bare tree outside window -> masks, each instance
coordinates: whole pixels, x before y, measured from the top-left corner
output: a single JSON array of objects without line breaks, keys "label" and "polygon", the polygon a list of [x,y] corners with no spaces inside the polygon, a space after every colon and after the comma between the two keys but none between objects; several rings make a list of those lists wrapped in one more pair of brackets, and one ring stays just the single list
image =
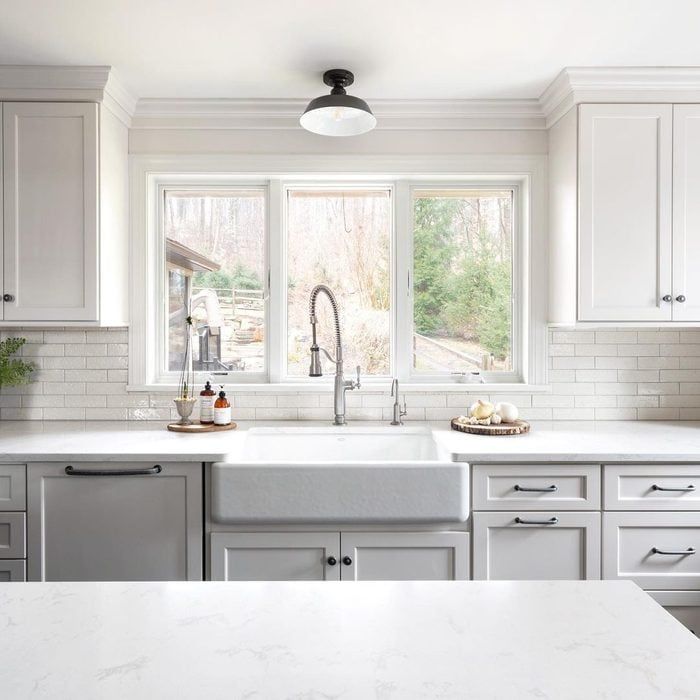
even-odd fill
[{"label": "bare tree outside window", "polygon": [[[346,369],[360,364],[364,375],[389,375],[391,371],[391,237],[392,215],[391,189],[335,189],[289,188],[287,192],[287,371],[290,376],[306,376],[308,372],[308,352],[310,341],[308,306],[309,294],[315,284],[326,283],[336,294],[340,305]],[[331,319],[328,307],[322,301],[318,307],[320,344],[332,352],[334,348]]]}]

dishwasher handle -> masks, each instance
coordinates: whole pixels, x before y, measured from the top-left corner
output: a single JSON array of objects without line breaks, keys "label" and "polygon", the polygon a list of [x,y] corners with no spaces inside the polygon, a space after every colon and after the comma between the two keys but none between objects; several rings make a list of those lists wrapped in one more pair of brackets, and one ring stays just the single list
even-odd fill
[{"label": "dishwasher handle", "polygon": [[157,464],[150,468],[130,470],[126,469],[104,470],[106,469],[76,469],[71,465],[66,466],[65,473],[70,476],[147,476],[160,474],[162,470],[162,466]]}]

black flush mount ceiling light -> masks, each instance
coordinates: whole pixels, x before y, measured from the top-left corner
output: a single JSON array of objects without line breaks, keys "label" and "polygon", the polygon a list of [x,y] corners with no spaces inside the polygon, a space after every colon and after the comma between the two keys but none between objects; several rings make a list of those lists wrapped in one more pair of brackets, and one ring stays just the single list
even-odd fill
[{"label": "black flush mount ceiling light", "polygon": [[376,119],[367,103],[362,99],[347,94],[345,88],[353,84],[354,76],[352,72],[344,69],[333,69],[325,72],[322,78],[325,84],[332,87],[330,94],[319,97],[311,101],[300,119],[300,123],[303,128],[314,133],[330,136],[349,136],[363,134],[373,129],[376,125]]}]

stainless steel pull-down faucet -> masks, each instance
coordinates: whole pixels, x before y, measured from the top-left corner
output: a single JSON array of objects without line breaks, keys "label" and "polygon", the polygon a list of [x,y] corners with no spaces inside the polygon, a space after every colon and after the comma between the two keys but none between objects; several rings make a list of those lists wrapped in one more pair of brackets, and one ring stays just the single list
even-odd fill
[{"label": "stainless steel pull-down faucet", "polygon": [[394,397],[393,412],[393,418],[390,424],[394,426],[403,425],[402,418],[407,415],[407,407],[404,395],[404,400],[403,409],[400,405],[399,396],[399,383],[397,378],[392,379],[391,392],[391,396]]},{"label": "stainless steel pull-down faucet", "polygon": [[[360,389],[360,365],[356,367],[357,376],[356,380],[345,380],[343,374],[343,355],[339,315],[337,301],[331,289],[325,285],[319,284],[311,290],[309,309],[312,332],[312,344],[310,350],[311,357],[309,375],[311,377],[322,377],[322,368],[320,356],[321,350],[335,366],[334,395],[334,425],[345,425],[346,402],[345,391]],[[317,324],[316,311],[316,305],[318,296],[322,291],[329,299],[333,312],[335,335],[335,357],[331,356],[327,350],[318,346],[316,328]]]}]

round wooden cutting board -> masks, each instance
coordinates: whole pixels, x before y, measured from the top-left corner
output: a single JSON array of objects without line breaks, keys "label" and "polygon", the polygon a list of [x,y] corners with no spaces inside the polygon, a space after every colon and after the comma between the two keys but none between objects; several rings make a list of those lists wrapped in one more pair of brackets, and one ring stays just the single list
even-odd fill
[{"label": "round wooden cutting board", "polygon": [[513,423],[507,423],[485,425],[475,424],[464,424],[452,418],[451,424],[451,428],[456,431],[470,434],[487,435],[518,435],[528,433],[530,429],[530,424],[522,420],[517,420]]},{"label": "round wooden cutting board", "polygon": [[168,431],[187,433],[202,433],[232,430],[237,429],[237,424],[233,422],[229,424],[221,426],[212,424],[206,424],[194,423],[190,425],[183,426],[176,423],[167,424]]}]

